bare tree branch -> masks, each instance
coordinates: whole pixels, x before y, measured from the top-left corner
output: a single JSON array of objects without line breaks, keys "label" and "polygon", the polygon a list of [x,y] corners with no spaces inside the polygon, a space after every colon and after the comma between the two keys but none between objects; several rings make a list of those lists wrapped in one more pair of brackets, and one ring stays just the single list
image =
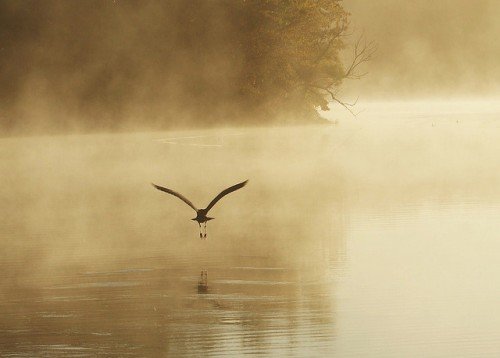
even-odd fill
[{"label": "bare tree branch", "polygon": [[[376,50],[376,44],[373,42],[367,42],[363,33],[356,41],[354,45],[354,54],[351,62],[344,74],[342,79],[359,79],[367,74],[369,72],[360,73],[356,73],[360,65],[371,60]],[[310,87],[318,89],[327,93],[331,98],[331,100],[339,104],[346,109],[349,113],[355,117],[360,113],[355,113],[352,108],[357,104],[359,97],[352,103],[346,102],[341,100],[337,97],[338,87],[336,91],[332,88],[335,84],[333,81],[327,84],[320,85],[312,83],[307,83],[305,87]],[[328,46],[321,55],[322,56],[326,55],[328,48]],[[327,45],[330,46],[333,42],[333,41]]]},{"label": "bare tree branch", "polygon": [[373,56],[376,51],[376,45],[373,41],[367,42],[363,33],[357,40],[354,46],[354,55],[351,63],[347,69],[343,78],[358,79],[362,77],[368,73],[358,74],[355,72],[359,65],[366,62],[371,60]]},{"label": "bare tree branch", "polygon": [[312,85],[308,86],[313,87],[322,90],[326,92],[330,95],[331,99],[339,104],[347,110],[354,117],[355,117],[360,113],[355,113],[352,109],[357,103],[359,96],[353,103],[349,103],[341,100],[336,97],[336,93],[333,92],[333,91],[328,88]]}]

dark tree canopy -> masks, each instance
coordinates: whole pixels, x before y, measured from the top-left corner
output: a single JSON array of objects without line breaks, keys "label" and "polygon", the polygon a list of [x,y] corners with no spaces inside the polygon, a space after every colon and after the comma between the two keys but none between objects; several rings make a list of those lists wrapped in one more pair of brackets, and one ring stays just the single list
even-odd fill
[{"label": "dark tree canopy", "polygon": [[[339,55],[344,46],[349,15],[343,8],[340,0],[173,0],[166,1],[94,0],[67,2],[54,0],[6,1],[0,2],[0,118],[4,128],[25,125],[32,128],[43,128],[47,123],[62,128],[81,127],[94,128],[117,127],[137,123],[162,127],[242,122],[247,124],[269,122],[277,118],[310,118],[316,115],[315,108],[327,109],[330,102],[336,100],[335,93],[345,78],[354,77],[355,66],[342,66]],[[357,59],[366,60],[366,53]]]},{"label": "dark tree canopy", "polygon": [[266,112],[281,112],[310,111],[317,107],[327,109],[328,105],[323,88],[337,88],[344,78],[344,69],[338,55],[344,47],[343,37],[347,28],[348,14],[342,7],[340,1],[332,0],[309,0],[299,1],[279,0],[257,1],[243,1],[241,37],[245,42],[242,47],[245,59],[244,78],[241,82],[241,94],[247,96],[253,108],[262,108]]}]

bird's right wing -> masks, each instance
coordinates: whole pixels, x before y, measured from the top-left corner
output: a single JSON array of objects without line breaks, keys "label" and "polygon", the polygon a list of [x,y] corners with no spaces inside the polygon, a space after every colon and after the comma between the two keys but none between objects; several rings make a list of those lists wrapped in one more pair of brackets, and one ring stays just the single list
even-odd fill
[{"label": "bird's right wing", "polygon": [[220,199],[226,195],[243,187],[247,184],[248,180],[245,181],[240,183],[239,183],[228,188],[224,190],[215,197],[209,204],[205,210],[206,210],[207,213]]},{"label": "bird's right wing", "polygon": [[193,209],[196,211],[198,211],[198,210],[190,200],[189,200],[179,193],[176,192],[170,189],[160,186],[156,185],[152,183],[152,184],[155,188],[159,190],[175,196],[182,200],[183,201]]}]

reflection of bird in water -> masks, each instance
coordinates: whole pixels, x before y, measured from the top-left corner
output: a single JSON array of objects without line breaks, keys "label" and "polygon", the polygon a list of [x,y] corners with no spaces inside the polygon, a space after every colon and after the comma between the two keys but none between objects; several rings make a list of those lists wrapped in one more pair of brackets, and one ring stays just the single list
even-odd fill
[{"label": "reflection of bird in water", "polygon": [[[200,238],[207,238],[206,226],[206,222],[215,218],[208,217],[207,214],[212,207],[224,196],[245,186],[248,181],[247,179],[246,181],[239,183],[228,188],[224,190],[215,197],[209,204],[205,209],[197,209],[192,202],[179,193],[167,188],[152,184],[155,188],[159,190],[175,196],[183,201],[193,209],[195,210],[197,214],[196,218],[190,219],[198,222],[200,229]],[[201,224],[204,223],[204,233],[202,233]]]},{"label": "reflection of bird in water", "polygon": [[200,279],[198,282],[198,292],[201,293],[206,293],[208,290],[208,274],[207,270],[202,270],[201,272]]}]

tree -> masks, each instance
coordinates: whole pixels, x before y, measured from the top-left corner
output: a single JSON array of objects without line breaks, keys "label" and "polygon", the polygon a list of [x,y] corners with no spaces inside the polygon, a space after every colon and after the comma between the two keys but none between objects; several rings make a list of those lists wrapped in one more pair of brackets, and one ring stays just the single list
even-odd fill
[{"label": "tree", "polygon": [[316,108],[328,110],[330,101],[336,102],[352,112],[349,104],[339,99],[337,93],[344,79],[361,77],[357,70],[360,64],[370,59],[374,50],[373,44],[368,44],[360,38],[355,44],[353,61],[345,68],[339,55],[346,46],[345,39],[349,35],[348,31],[350,14],[344,10],[340,0],[243,0],[241,9],[243,16],[240,47],[245,59],[243,70],[244,77],[241,84],[240,93],[250,108],[273,114],[281,113],[287,115],[291,112],[305,117],[316,113]]}]

